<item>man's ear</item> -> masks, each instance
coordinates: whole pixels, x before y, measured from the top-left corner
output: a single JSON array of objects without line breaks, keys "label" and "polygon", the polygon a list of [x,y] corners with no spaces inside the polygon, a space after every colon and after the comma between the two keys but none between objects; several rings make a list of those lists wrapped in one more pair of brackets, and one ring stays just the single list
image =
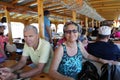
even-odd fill
[{"label": "man's ear", "polygon": [[108,40],[110,38],[110,34],[107,38]]}]

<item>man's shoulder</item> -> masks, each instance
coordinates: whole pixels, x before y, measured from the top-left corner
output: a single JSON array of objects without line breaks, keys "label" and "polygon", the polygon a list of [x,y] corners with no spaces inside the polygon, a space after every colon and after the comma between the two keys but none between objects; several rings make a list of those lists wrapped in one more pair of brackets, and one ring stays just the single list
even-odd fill
[{"label": "man's shoulder", "polygon": [[87,48],[88,49],[92,49],[102,47],[98,44],[100,43],[95,42],[93,43],[88,43]]},{"label": "man's shoulder", "polygon": [[50,45],[50,44],[47,40],[43,39],[39,39],[42,41],[39,41],[43,44],[47,44]]},{"label": "man's shoulder", "polygon": [[88,43],[89,46],[96,45],[96,42],[92,42],[94,43]]}]

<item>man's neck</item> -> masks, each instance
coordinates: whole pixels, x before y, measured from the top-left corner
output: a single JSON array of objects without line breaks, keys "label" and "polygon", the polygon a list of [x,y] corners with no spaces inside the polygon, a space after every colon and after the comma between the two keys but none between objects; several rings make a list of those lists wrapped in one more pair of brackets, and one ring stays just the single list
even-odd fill
[{"label": "man's neck", "polygon": [[99,41],[106,42],[108,42],[108,39],[104,38],[106,39],[99,39]]},{"label": "man's neck", "polygon": [[39,38],[37,42],[33,48],[35,51],[38,47],[39,43]]}]

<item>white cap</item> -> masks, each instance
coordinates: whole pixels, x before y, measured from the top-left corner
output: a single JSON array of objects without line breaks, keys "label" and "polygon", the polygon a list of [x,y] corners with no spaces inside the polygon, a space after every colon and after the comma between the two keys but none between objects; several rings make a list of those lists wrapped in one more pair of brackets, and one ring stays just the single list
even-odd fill
[{"label": "white cap", "polygon": [[102,35],[110,35],[111,33],[111,28],[108,26],[102,26],[98,29],[98,33]]}]

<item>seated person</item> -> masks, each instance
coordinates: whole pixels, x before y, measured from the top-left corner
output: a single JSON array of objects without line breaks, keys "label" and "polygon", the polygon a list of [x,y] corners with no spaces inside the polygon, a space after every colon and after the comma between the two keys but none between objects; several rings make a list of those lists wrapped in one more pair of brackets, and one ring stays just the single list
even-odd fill
[{"label": "seated person", "polygon": [[88,41],[86,34],[87,34],[86,29],[82,29],[82,32],[79,38],[77,39],[79,40],[84,44],[82,45],[86,48],[84,49],[87,49]]},{"label": "seated person", "polygon": [[86,36],[84,36],[82,40],[81,38],[81,41],[86,50],[87,50],[88,40]]},{"label": "seated person", "polygon": [[57,42],[57,46],[58,46],[65,42],[66,40],[64,36],[63,38],[58,40]]},{"label": "seated person", "polygon": [[53,79],[58,80],[77,80],[77,76],[80,71],[81,71],[82,67],[82,61],[84,56],[87,59],[93,60],[97,62],[104,63],[114,63],[113,61],[101,59],[93,56],[87,53],[87,52],[84,47],[80,41],[78,41],[79,32],[78,28],[79,28],[78,24],[77,24],[73,22],[68,22],[70,23],[66,23],[64,26],[64,37],[67,39],[59,46],[57,46],[59,47],[55,49],[55,53],[53,54],[55,54],[53,59],[52,62],[50,69],[49,74]]},{"label": "seated person", "polygon": [[6,36],[4,36],[5,24],[4,26],[1,22],[0,25],[0,62],[3,62],[7,57],[5,53],[5,45],[8,41],[8,37]]},{"label": "seated person", "polygon": [[114,37],[116,38],[120,38],[120,30],[118,30],[118,31],[114,33]]},{"label": "seated person", "polygon": [[100,58],[108,60],[112,60],[117,61],[120,57],[120,50],[117,45],[113,44],[114,43],[108,42],[108,41],[110,37],[111,32],[111,28],[108,26],[103,26],[99,28],[98,31],[97,41],[93,43],[89,43],[87,47],[87,49],[90,54]]},{"label": "seated person", "polygon": [[[6,76],[2,75],[0,75],[0,76],[2,79],[3,80],[10,80],[22,78],[27,78],[35,75],[38,74],[42,73],[48,66],[45,66],[48,61],[51,50],[51,47],[49,42],[43,39],[39,38],[39,34],[36,27],[35,27],[31,25],[27,26],[24,29],[24,35],[25,43],[23,51],[22,56],[19,62],[10,68],[1,68],[0,71],[2,71],[4,73],[3,71],[7,71]],[[16,74],[14,73],[15,71],[20,69],[24,67],[25,66],[26,66],[27,59],[29,58],[30,56],[30,58],[34,64],[34,68],[31,70],[27,72],[18,73]]]}]

